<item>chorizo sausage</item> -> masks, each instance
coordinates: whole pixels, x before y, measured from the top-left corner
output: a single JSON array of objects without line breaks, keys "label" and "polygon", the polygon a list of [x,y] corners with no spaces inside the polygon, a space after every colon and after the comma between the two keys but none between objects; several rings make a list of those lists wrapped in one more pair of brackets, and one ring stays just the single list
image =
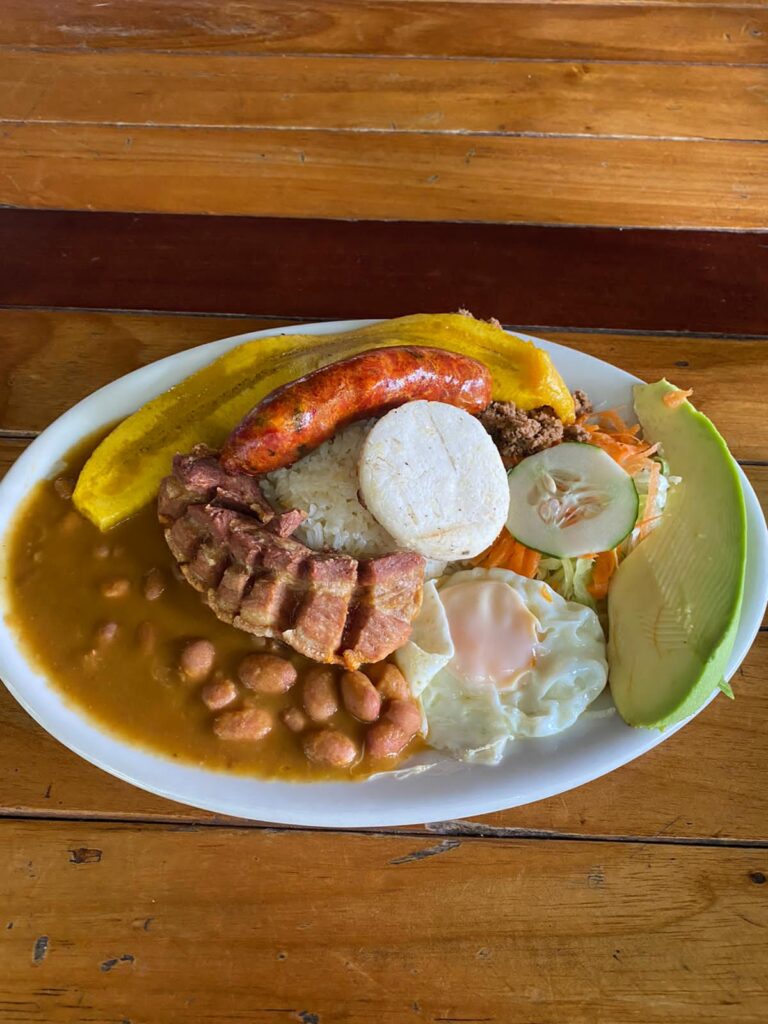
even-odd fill
[{"label": "chorizo sausage", "polygon": [[411,346],[373,349],[323,367],[270,393],[249,412],[226,441],[220,459],[227,472],[242,472],[258,475],[289,465],[333,436],[339,428],[357,420],[381,414],[410,401],[421,400],[445,402],[475,414],[486,408],[491,399],[492,381],[490,372],[480,361],[442,349]]}]

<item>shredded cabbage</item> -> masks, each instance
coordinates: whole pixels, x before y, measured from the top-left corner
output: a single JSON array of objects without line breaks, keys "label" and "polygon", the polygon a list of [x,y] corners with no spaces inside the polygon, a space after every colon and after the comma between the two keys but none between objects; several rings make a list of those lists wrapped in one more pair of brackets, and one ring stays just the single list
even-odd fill
[{"label": "shredded cabbage", "polygon": [[597,604],[588,591],[588,586],[591,581],[594,559],[586,557],[574,558],[565,558],[543,557],[540,561],[536,577],[550,586],[567,600],[572,600],[595,609]]},{"label": "shredded cabbage", "polygon": [[[668,463],[660,456],[656,461],[660,463],[660,470],[655,498],[653,505],[649,511],[650,521],[646,528],[648,533],[657,527],[668,498],[669,488],[672,484],[669,477]],[[639,511],[637,523],[642,522],[646,516],[650,472],[649,468],[644,468],[633,477],[639,498]],[[636,526],[620,547],[619,552],[620,560],[627,556],[640,541],[639,530]]]}]

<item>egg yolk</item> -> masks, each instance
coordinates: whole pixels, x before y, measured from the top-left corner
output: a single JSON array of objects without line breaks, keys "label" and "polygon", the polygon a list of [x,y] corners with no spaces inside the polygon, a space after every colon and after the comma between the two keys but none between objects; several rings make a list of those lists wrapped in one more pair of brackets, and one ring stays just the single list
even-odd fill
[{"label": "egg yolk", "polygon": [[470,684],[492,684],[501,690],[514,686],[522,675],[532,667],[535,661],[534,647],[537,641],[537,621],[528,609],[520,595],[507,584],[499,580],[475,580],[446,587],[440,592],[455,650],[450,666],[455,674]]}]

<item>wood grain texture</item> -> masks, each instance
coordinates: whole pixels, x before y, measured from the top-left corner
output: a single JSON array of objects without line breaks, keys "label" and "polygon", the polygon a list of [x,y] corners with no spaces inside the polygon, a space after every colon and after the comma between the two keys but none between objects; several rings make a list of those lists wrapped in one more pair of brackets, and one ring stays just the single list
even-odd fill
[{"label": "wood grain texture", "polygon": [[316,129],[509,135],[523,133],[758,140],[768,139],[768,119],[765,114],[768,91],[768,67],[689,66],[637,63],[511,62],[353,58],[190,56],[101,52],[93,53],[5,53],[0,64],[0,121],[257,128]]},{"label": "wood grain texture", "polygon": [[[1,310],[0,319],[0,430],[40,431],[76,401],[114,379],[146,363],[197,344],[252,330],[279,328],[280,320],[203,317],[129,315],[81,312]],[[542,331],[542,335],[620,366],[647,381],[666,376],[682,387],[694,387],[698,404],[718,425],[738,459],[765,459],[768,452],[768,427],[762,413],[768,343],[760,340],[720,340],[691,337],[670,337]]]},{"label": "wood grain texture", "polygon": [[740,3],[729,0],[707,0],[703,3],[600,3],[434,2],[414,0],[262,0],[249,0],[248,4],[210,0],[172,0],[149,6],[139,0],[116,0],[99,6],[86,0],[5,0],[0,28],[0,45],[17,48],[93,49],[220,53],[371,54],[508,58],[713,61],[758,63],[764,61],[768,16],[763,2]]},{"label": "wood grain texture", "polygon": [[0,1021],[137,1020],[151,1024],[182,1018],[191,1024],[221,1020],[400,1024],[404,1021],[534,1021],[538,1024],[592,1024],[596,1020],[648,1024],[715,1022],[762,1024],[765,1008],[765,948],[760,931],[768,926],[765,850],[660,848],[633,844],[423,840],[414,837],[339,835],[218,829],[199,830],[14,822],[3,826],[0,877],[3,913]]},{"label": "wood grain texture", "polygon": [[25,439],[4,437],[0,437],[0,480],[28,445],[29,441]]},{"label": "wood grain texture", "polygon": [[1,132],[4,155],[0,171],[0,203],[22,207],[279,216],[606,225],[729,228],[763,228],[768,214],[768,148],[756,143],[543,137],[469,138],[453,135],[296,131],[43,124],[5,125]]},{"label": "wood grain texture", "polygon": [[448,311],[463,305],[484,317],[494,315],[509,324],[768,335],[768,238],[762,233],[554,228],[513,225],[361,222],[19,210],[0,209],[0,304],[260,314],[275,311],[312,319],[394,316],[420,309]]}]

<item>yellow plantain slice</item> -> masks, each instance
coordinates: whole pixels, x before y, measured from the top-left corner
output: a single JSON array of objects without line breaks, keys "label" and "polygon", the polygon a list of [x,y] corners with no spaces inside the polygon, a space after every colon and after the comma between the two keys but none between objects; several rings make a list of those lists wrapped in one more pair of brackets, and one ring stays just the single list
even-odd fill
[{"label": "yellow plantain slice", "polygon": [[494,399],[512,401],[525,410],[549,404],[565,423],[574,420],[574,406],[570,393],[548,356],[535,346],[488,323],[458,314],[418,314],[339,334],[322,335],[276,335],[244,343],[143,406],[114,429],[95,450],[79,476],[73,497],[76,507],[103,531],[132,515],[155,498],[161,479],[169,472],[173,454],[189,451],[198,442],[219,448],[233,428],[252,407],[273,390],[320,367],[377,346],[424,345],[452,350],[477,359],[490,368],[494,382]]}]

